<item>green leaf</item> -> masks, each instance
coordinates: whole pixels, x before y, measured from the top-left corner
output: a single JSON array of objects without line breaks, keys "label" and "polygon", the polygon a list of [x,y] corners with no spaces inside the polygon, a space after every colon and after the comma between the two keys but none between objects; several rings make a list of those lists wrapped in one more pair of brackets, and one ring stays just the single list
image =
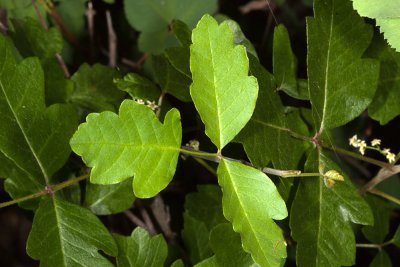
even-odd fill
[{"label": "green leaf", "polygon": [[167,113],[163,125],[151,109],[132,100],[125,100],[120,107],[119,116],[112,112],[92,113],[87,118],[87,122],[80,125],[70,143],[73,151],[82,157],[88,167],[93,167],[90,178],[92,183],[101,184],[115,184],[133,176],[133,189],[136,196],[142,198],[153,197],[168,185],[174,175],[179,153],[181,141],[181,129],[179,112],[174,108]]},{"label": "green leaf", "polygon": [[[34,18],[39,22],[39,18],[31,0],[21,0],[17,1],[13,0],[0,0],[0,8],[3,8],[7,10],[7,15],[8,19],[16,18],[17,19],[22,19],[26,17]],[[37,5],[38,9],[41,14],[43,18],[46,18],[46,12],[43,6],[41,5]]]},{"label": "green leaf", "polygon": [[15,45],[23,57],[36,56],[42,59],[50,58],[54,58],[55,54],[61,52],[63,45],[63,39],[61,34],[57,28],[52,27],[47,31],[43,28],[39,22],[32,18],[28,17],[23,20],[12,20],[14,32],[10,33]]},{"label": "green leaf", "polygon": [[45,96],[46,104],[49,105],[59,103],[66,103],[74,89],[74,83],[70,79],[66,79],[64,73],[56,59],[57,58],[51,58],[41,61],[44,72],[45,80]]},{"label": "green leaf", "polygon": [[400,247],[400,227],[399,225],[392,239],[392,241],[396,246]]},{"label": "green leaf", "polygon": [[198,267],[220,267],[220,266],[217,261],[216,257],[215,255],[211,257],[206,259],[199,263],[193,266]]},{"label": "green leaf", "polygon": [[203,14],[208,13],[213,13],[217,7],[217,0],[195,0],[191,1],[181,0],[126,0],[124,3],[124,9],[128,21],[132,27],[139,31],[148,32],[155,32],[164,29],[166,29],[173,19],[178,19],[193,27]]},{"label": "green leaf", "polygon": [[324,129],[331,129],[345,124],[361,114],[370,103],[377,87],[377,83],[379,71],[379,64],[374,60],[361,58],[371,40],[372,30],[370,26],[364,23],[353,9],[349,0],[316,0],[314,4],[314,18],[307,18],[307,31],[308,53],[307,57],[310,99],[312,103],[314,120],[318,131],[322,133]]},{"label": "green leaf", "polygon": [[144,77],[138,74],[134,73],[128,73],[122,78],[113,79],[115,84],[120,90],[127,92],[132,98],[137,99],[156,100],[160,95],[160,91],[156,85],[151,81]]},{"label": "green leaf", "polygon": [[170,63],[165,55],[159,55],[157,56],[152,56],[151,60],[154,74],[161,89],[161,90],[170,94],[182,101],[187,102],[191,101],[189,90],[189,87],[191,83],[191,77],[179,71]]},{"label": "green leaf", "polygon": [[369,266],[370,267],[391,267],[392,265],[389,255],[383,250],[380,250],[373,260]]},{"label": "green leaf", "polygon": [[33,258],[41,261],[40,266],[46,267],[61,266],[113,266],[107,259],[98,252],[100,250],[109,255],[114,256],[117,254],[117,247],[112,237],[99,219],[88,210],[74,204],[60,200],[55,196],[43,198],[33,220],[32,230],[29,235],[27,243],[27,253]]},{"label": "green leaf", "polygon": [[240,163],[222,159],[218,168],[218,180],[223,192],[223,211],[226,218],[232,223],[234,231],[240,233],[244,250],[250,253],[255,261],[262,266],[280,266],[283,258],[286,258],[286,248],[285,243],[281,229],[277,226],[273,220],[281,220],[288,216],[285,203],[280,196],[273,182],[263,173],[258,170]]},{"label": "green leaf", "polygon": [[149,53],[154,54],[161,54],[164,50],[166,48],[170,47],[174,47],[178,45],[178,44],[172,33],[165,29],[154,32],[142,32],[139,37],[138,42],[138,46],[140,51]]},{"label": "green leaf", "polygon": [[235,21],[230,19],[226,19],[228,20],[225,20],[233,34],[234,38],[234,43],[237,45],[243,45],[246,49],[246,51],[256,58],[258,59],[258,56],[256,51],[253,45],[246,37],[242,31],[239,24]]},{"label": "green leaf", "polygon": [[242,143],[247,155],[254,166],[261,167],[265,167],[272,160],[273,166],[278,169],[296,169],[301,158],[305,150],[310,146],[306,142],[294,139],[286,129],[289,129],[305,136],[309,135],[306,125],[302,120],[298,111],[294,111],[287,113],[276,90],[275,81],[271,74],[255,59],[250,56],[251,73],[257,78],[260,87],[256,107],[254,113],[249,122],[237,137],[237,141]]},{"label": "green leaf", "polygon": [[229,27],[228,23],[224,22],[220,25],[209,15],[204,15],[192,33],[192,39],[193,43],[190,48],[190,67],[192,74],[193,82],[190,88],[190,93],[201,118],[205,125],[205,131],[217,148],[221,149],[234,138],[249,120],[254,110],[258,92],[258,86],[256,78],[248,75],[248,58],[244,47],[240,45],[235,46],[233,42],[233,35]]},{"label": "green leaf", "polygon": [[72,106],[57,104],[46,108],[44,98],[44,87],[43,72],[38,60],[34,58],[29,58],[16,65],[12,52],[12,47],[4,37],[0,37],[0,57],[4,59],[0,63],[0,112],[3,118],[0,128],[0,150],[3,154],[14,162],[15,166],[24,171],[34,180],[44,185],[57,170],[63,166],[70,153],[68,141],[76,127],[77,123],[76,113]]},{"label": "green leaf", "polygon": [[273,41],[273,71],[276,82],[278,86],[278,90],[282,90],[290,96],[298,99],[309,100],[308,90],[304,90],[300,91],[301,87],[298,87],[297,80],[297,61],[296,57],[293,53],[288,32],[284,25],[279,25],[275,27]]},{"label": "green leaf", "polygon": [[339,167],[332,161],[322,153],[320,155],[315,148],[308,158],[305,168],[305,172],[319,172],[319,163],[325,166],[324,171],[333,170],[339,171],[345,178],[345,182],[337,182],[332,188],[328,188],[321,177],[317,177],[301,179],[291,209],[290,225],[292,232],[292,236],[297,243],[297,265],[310,267],[317,266],[346,266],[355,264],[355,255],[356,249],[354,233],[350,222],[367,225],[371,225],[373,221],[372,213],[368,205],[361,197],[347,176],[341,172]]},{"label": "green leaf", "polygon": [[84,62],[71,78],[71,80],[75,82],[75,89],[70,97],[70,101],[75,104],[90,111],[106,111],[104,110],[116,111],[124,96],[124,92],[120,92],[113,82],[113,78],[120,78],[119,73],[115,69],[99,64],[95,64],[90,66]]},{"label": "green leaf", "polygon": [[172,23],[172,30],[178,40],[182,46],[189,46],[192,44],[191,37],[191,30],[187,24],[180,20],[174,20]]},{"label": "green leaf", "polygon": [[179,259],[175,261],[171,264],[171,267],[183,267],[185,266],[182,260],[180,259]]},{"label": "green leaf", "polygon": [[232,224],[227,223],[217,225],[212,231],[210,238],[210,245],[215,254],[216,262],[221,266],[243,266],[241,267],[250,266],[260,266],[255,264],[253,260],[250,255],[243,250],[241,239],[239,234],[235,233],[232,228]]},{"label": "green leaf", "polygon": [[380,32],[384,34],[390,45],[398,51],[400,51],[400,32],[399,28],[400,24],[400,6],[398,1],[388,0],[375,1],[371,0],[353,0],[353,6],[361,16],[363,16],[371,18],[376,19],[376,23],[380,30]]},{"label": "green leaf", "polygon": [[57,10],[69,32],[70,32],[75,36],[73,37],[78,37],[82,36],[85,30],[85,20],[86,4],[88,0],[61,0],[57,6]]},{"label": "green leaf", "polygon": [[389,231],[390,210],[388,206],[387,202],[375,196],[367,195],[365,198],[372,210],[374,218],[374,226],[367,226],[363,227],[362,231],[365,236],[370,242],[378,244],[382,243],[385,239],[385,238]]},{"label": "green leaf", "polygon": [[387,123],[400,114],[400,106],[398,105],[396,100],[400,98],[400,54],[393,49],[389,47],[385,40],[382,37],[382,35],[376,35],[370,47],[367,52],[368,56],[378,59],[381,63],[378,85],[378,88],[371,104],[368,109],[369,116],[374,119],[379,121],[381,125],[387,124]]},{"label": "green leaf", "polygon": [[163,266],[164,262],[167,257],[168,251],[167,245],[162,235],[158,235],[151,237],[143,228],[137,227],[132,233],[130,237],[127,237],[119,235],[114,235],[118,247],[117,266],[122,267],[134,267],[138,266],[155,267]]},{"label": "green leaf", "polygon": [[128,179],[120,183],[112,185],[99,185],[88,183],[86,189],[85,206],[89,208],[92,212],[98,215],[108,215],[117,213],[121,212],[130,208],[135,198],[131,188],[129,185],[132,184],[132,180]]}]

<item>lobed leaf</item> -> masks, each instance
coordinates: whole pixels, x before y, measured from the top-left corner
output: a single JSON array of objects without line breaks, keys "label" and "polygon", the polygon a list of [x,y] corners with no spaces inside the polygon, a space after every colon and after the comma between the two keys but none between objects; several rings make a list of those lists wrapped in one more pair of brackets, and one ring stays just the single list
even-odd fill
[{"label": "lobed leaf", "polygon": [[[355,264],[355,257],[356,247],[354,234],[352,229],[351,222],[370,226],[373,222],[373,216],[370,208],[351,183],[347,176],[344,182],[337,182],[332,188],[328,188],[325,184],[322,178],[317,178],[301,179],[291,209],[290,225],[292,232],[292,236],[297,243],[296,262],[299,267],[304,266],[310,267],[315,266],[346,266]],[[310,172],[318,172],[320,163],[325,166],[325,171],[332,170],[340,171],[339,167],[323,153],[320,154],[315,148],[312,152],[306,162],[305,171]]]},{"label": "lobed leaf", "polygon": [[286,248],[285,243],[281,229],[277,226],[273,220],[281,220],[288,216],[285,203],[280,196],[273,182],[263,173],[251,167],[235,162],[222,159],[218,168],[218,180],[223,192],[223,200],[222,198],[224,216],[232,223],[234,231],[240,234],[244,250],[250,253],[255,262],[262,266],[281,266],[282,261],[286,258]]},{"label": "lobed leaf", "polygon": [[309,92],[312,104],[314,120],[318,131],[322,133],[324,129],[331,129],[345,124],[361,114],[371,102],[377,87],[379,68],[378,62],[374,60],[361,58],[372,38],[372,28],[364,22],[353,9],[349,0],[315,0],[314,5],[314,18],[307,18],[307,33],[308,53],[307,57]]},{"label": "lobed leaf", "polygon": [[41,261],[40,266],[47,267],[60,266],[58,267],[77,266],[114,266],[106,258],[99,253],[100,250],[109,255],[116,256],[117,252],[117,247],[112,237],[99,219],[88,210],[74,204],[61,200],[56,196],[50,197],[43,197],[34,218],[32,228],[27,241],[27,253],[33,258]]},{"label": "lobed leaf", "polygon": [[137,227],[132,233],[130,237],[120,236],[122,235],[114,235],[114,237],[118,246],[117,266],[122,267],[134,267],[138,266],[155,267],[163,266],[164,262],[167,258],[168,248],[166,242],[161,234],[156,236],[151,237],[147,231],[139,227]]},{"label": "lobed leaf", "polygon": [[162,124],[151,109],[132,100],[125,100],[120,107],[119,116],[112,112],[92,113],[87,118],[87,122],[80,125],[77,131],[70,141],[71,146],[74,152],[81,156],[87,165],[92,168],[90,182],[98,184],[115,184],[133,176],[133,189],[136,196],[142,198],[153,197],[168,185],[174,175],[179,153],[182,133],[179,112],[175,109],[169,110]]},{"label": "lobed leaf", "polygon": [[220,26],[210,15],[204,15],[192,33],[192,44],[190,48],[190,66],[193,82],[190,88],[190,93],[201,118],[205,125],[205,131],[217,148],[221,149],[234,138],[249,120],[254,110],[258,91],[258,86],[256,78],[248,75],[248,60],[245,48],[241,45],[235,46],[233,42],[233,35],[227,22],[223,22]]}]

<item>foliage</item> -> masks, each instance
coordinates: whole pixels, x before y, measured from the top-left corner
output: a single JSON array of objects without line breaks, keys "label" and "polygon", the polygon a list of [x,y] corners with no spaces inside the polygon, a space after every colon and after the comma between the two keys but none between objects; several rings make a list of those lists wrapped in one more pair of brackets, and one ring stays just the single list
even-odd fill
[{"label": "foliage", "polygon": [[[84,0],[32,1],[0,1],[0,6],[8,12],[5,34],[0,36],[0,177],[11,200],[0,203],[2,208],[16,203],[33,215],[32,226],[27,238],[26,253],[43,266],[346,266],[368,263],[372,266],[390,266],[392,253],[386,246],[400,246],[400,227],[392,227],[393,222],[398,222],[398,181],[399,165],[381,160],[381,156],[395,155],[387,148],[389,141],[377,139],[374,120],[381,124],[398,123],[400,90],[399,81],[398,24],[399,8],[393,1],[314,0],[312,10],[299,3],[307,11],[313,11],[313,17],[307,17],[303,29],[307,32],[299,39],[291,23],[276,25],[271,36],[264,36],[261,45],[255,42],[244,22],[216,12],[227,10],[221,1],[145,0],[104,1],[100,4]],[[284,15],[294,18],[289,1],[276,1],[269,10],[277,15],[278,21]],[[90,13],[105,7],[107,11],[107,34],[101,35],[103,25],[96,20],[92,29]],[[361,135],[364,129],[367,140],[351,137],[350,145],[359,149],[359,153],[345,146],[350,136]],[[372,23],[359,15],[375,18],[383,36]],[[376,250],[365,259],[359,255],[372,248]],[[301,54],[298,44],[305,41],[307,46]],[[366,167],[361,161],[378,167]],[[130,61],[140,55],[139,62]],[[383,181],[392,181],[389,187]]]}]

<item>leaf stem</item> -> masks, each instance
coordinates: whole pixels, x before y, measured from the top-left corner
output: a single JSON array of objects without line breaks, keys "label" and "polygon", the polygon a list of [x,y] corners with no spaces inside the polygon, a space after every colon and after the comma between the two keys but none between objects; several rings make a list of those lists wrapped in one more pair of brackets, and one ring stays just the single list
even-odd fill
[{"label": "leaf stem", "polygon": [[370,188],[368,192],[381,197],[394,203],[398,205],[400,205],[400,199],[399,199],[388,194],[377,189],[373,188]]},{"label": "leaf stem", "polygon": [[218,153],[212,153],[196,150],[194,150],[186,146],[182,146],[180,149],[180,152],[184,154],[197,157],[216,162],[219,162],[220,160]]},{"label": "leaf stem", "polygon": [[0,204],[0,208],[2,208],[15,204],[32,199],[48,194],[51,194],[64,188],[81,181],[89,177],[90,175],[91,174],[87,174],[80,176],[63,182],[52,186],[46,186],[43,190],[26,196],[9,201],[1,203]]},{"label": "leaf stem", "polygon": [[393,243],[393,240],[389,240],[389,241],[380,244],[376,244],[362,243],[356,244],[356,247],[361,248],[371,248],[380,250],[384,247],[389,245]]}]

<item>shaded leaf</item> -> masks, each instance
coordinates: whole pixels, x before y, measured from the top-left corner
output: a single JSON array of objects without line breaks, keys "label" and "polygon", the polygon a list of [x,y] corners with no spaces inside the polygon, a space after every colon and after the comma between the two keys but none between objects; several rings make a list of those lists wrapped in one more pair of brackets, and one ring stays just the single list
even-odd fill
[{"label": "shaded leaf", "polygon": [[[315,266],[347,266],[355,263],[355,255],[356,249],[354,233],[351,226],[351,222],[359,224],[370,225],[373,223],[373,215],[368,205],[362,198],[346,176],[344,182],[337,182],[332,188],[328,188],[321,177],[313,177],[308,179],[301,179],[296,195],[291,208],[290,226],[292,231],[292,236],[297,242],[297,265],[310,267]],[[305,168],[306,172],[319,172],[319,164],[324,164],[326,171],[331,170],[335,170],[343,174],[338,166],[322,153],[320,155],[315,148],[308,158]]]},{"label": "shaded leaf", "polygon": [[55,196],[43,198],[37,211],[34,218],[32,228],[27,241],[27,253],[33,258],[41,261],[40,266],[47,266],[51,267],[56,266],[114,266],[106,258],[99,253],[100,250],[114,257],[117,253],[117,247],[112,237],[99,219],[88,210],[79,206],[60,200]]},{"label": "shaded leaf", "polygon": [[86,189],[85,206],[89,208],[94,214],[101,215],[108,215],[117,213],[121,212],[130,208],[134,201],[135,197],[131,188],[132,180],[128,179],[120,183],[112,185],[99,185],[88,183]]},{"label": "shaded leaf", "polygon": [[230,19],[226,19],[228,20],[225,20],[233,34],[234,38],[234,43],[237,45],[243,45],[246,49],[246,51],[256,58],[258,59],[258,56],[256,51],[253,45],[246,37],[242,31],[239,24],[235,21]]},{"label": "shaded leaf", "polygon": [[240,234],[244,250],[250,253],[255,261],[262,266],[280,266],[284,258],[286,258],[286,250],[285,241],[281,230],[272,219],[281,220],[288,216],[285,203],[280,196],[274,184],[265,174],[254,168],[235,162],[222,159],[219,164],[218,171],[218,180],[223,192],[223,211],[226,218],[232,223],[234,231]]},{"label": "shaded leaf", "polygon": [[118,246],[117,266],[122,267],[134,267],[138,266],[155,267],[163,266],[165,259],[166,261],[168,250],[167,245],[162,235],[158,235],[151,237],[147,231],[139,227],[138,227],[132,232],[131,236],[127,237],[119,235],[114,235],[114,237]]},{"label": "shaded leaf", "polygon": [[57,6],[57,10],[69,32],[71,32],[75,37],[79,37],[83,35],[85,30],[85,20],[86,4],[88,0],[61,0]]},{"label": "shaded leaf", "polygon": [[179,259],[175,261],[171,264],[171,267],[183,267],[185,266],[182,260],[180,259]]},{"label": "shaded leaf", "polygon": [[388,45],[381,35],[376,35],[370,47],[367,52],[367,55],[380,60],[381,64],[378,84],[378,88],[373,99],[373,100],[368,109],[368,115],[372,118],[379,121],[381,125],[387,124],[387,123],[400,114],[400,108],[397,101],[400,97],[400,53],[394,52],[396,51],[388,46]]},{"label": "shaded leaf", "polygon": [[189,87],[191,83],[191,77],[179,71],[170,63],[165,55],[159,55],[157,56],[152,56],[151,60],[154,74],[161,89],[161,90],[170,94],[182,101],[187,102],[191,101],[189,90]]},{"label": "shaded leaf", "polygon": [[310,98],[312,103],[314,120],[318,131],[322,133],[324,129],[330,129],[347,123],[362,113],[370,103],[377,87],[379,68],[378,62],[374,60],[361,58],[372,38],[372,28],[364,22],[353,9],[349,0],[315,0],[314,5],[314,18],[307,18],[307,33],[308,53],[307,57]]},{"label": "shaded leaf", "polygon": [[104,110],[116,111],[124,96],[124,92],[120,91],[113,82],[113,79],[119,77],[119,73],[115,69],[99,64],[95,64],[91,66],[85,63],[80,66],[77,72],[75,72],[71,79],[75,84],[75,88],[70,97],[70,101],[75,104],[90,111],[106,111]]},{"label": "shaded leaf", "polygon": [[366,226],[361,229],[364,235],[370,242],[378,244],[383,243],[384,240],[389,231],[389,226],[390,210],[388,206],[387,202],[380,198],[368,194],[365,198],[367,202],[371,208],[374,218],[374,224],[371,226]]},{"label": "shaded leaf", "polygon": [[92,183],[101,184],[115,184],[133,176],[133,189],[136,196],[142,198],[153,197],[168,185],[174,175],[178,158],[181,141],[181,129],[179,112],[174,108],[167,113],[163,125],[151,109],[132,100],[126,100],[121,104],[119,115],[111,112],[93,113],[87,117],[87,122],[80,125],[70,143],[73,151],[82,157],[88,167],[93,167],[90,178]]},{"label": "shaded leaf", "polygon": [[57,104],[46,108],[44,98],[44,87],[43,72],[38,60],[33,58],[26,59],[17,65],[13,57],[11,46],[4,37],[0,37],[0,57],[4,59],[0,63],[0,112],[3,118],[0,128],[0,151],[8,158],[12,160],[16,167],[24,171],[31,178],[44,186],[55,172],[64,165],[70,153],[68,141],[76,127],[77,123],[76,113],[72,106]]},{"label": "shaded leaf", "polygon": [[228,23],[225,22],[220,25],[209,15],[204,15],[192,33],[192,39],[193,43],[190,49],[190,67],[192,74],[193,82],[190,88],[190,93],[201,118],[205,125],[205,131],[217,148],[221,149],[234,138],[249,120],[254,110],[258,91],[258,86],[256,78],[248,75],[248,58],[244,47],[239,45],[235,46],[233,42],[233,35],[229,27]]},{"label": "shaded leaf", "polygon": [[389,256],[384,250],[380,250],[373,260],[369,266],[370,267],[390,267],[392,266],[391,261]]},{"label": "shaded leaf", "polygon": [[[39,19],[31,0],[21,0],[17,1],[13,0],[0,0],[0,7],[6,9],[7,11],[7,15],[8,19],[14,19],[12,18],[21,19],[28,17],[33,18],[39,21]],[[42,16],[46,18],[46,12],[43,6],[42,5],[38,5],[38,9]]]},{"label": "shaded leaf", "polygon": [[140,51],[150,53],[156,55],[161,54],[164,50],[166,48],[170,47],[174,47],[178,45],[177,41],[174,37],[168,30],[164,29],[154,32],[142,32],[139,37],[138,42],[138,47]]},{"label": "shaded leaf", "polygon": [[392,241],[396,246],[400,247],[400,227],[399,225],[392,239]]},{"label": "shaded leaf", "polygon": [[253,260],[250,255],[243,250],[242,243],[240,237],[240,235],[234,232],[230,223],[218,224],[212,231],[210,238],[210,245],[215,254],[216,262],[221,266],[241,267],[250,266],[260,266],[255,264]]},{"label": "shaded leaf", "polygon": [[160,95],[160,91],[157,86],[153,82],[142,76],[138,74],[134,73],[128,73],[122,78],[118,78],[114,79],[114,83],[119,89],[128,93],[133,99],[140,98],[138,99],[156,100]]}]

